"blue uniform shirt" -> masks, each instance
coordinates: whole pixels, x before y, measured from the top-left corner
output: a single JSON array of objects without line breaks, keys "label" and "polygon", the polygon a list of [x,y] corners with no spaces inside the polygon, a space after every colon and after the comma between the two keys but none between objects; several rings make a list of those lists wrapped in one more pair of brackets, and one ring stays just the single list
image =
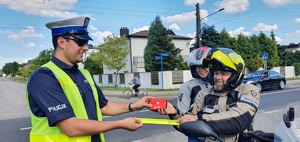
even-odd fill
[{"label": "blue uniform shirt", "polygon": [[131,81],[132,82],[136,85],[141,85],[140,80],[138,77],[134,77]]},{"label": "blue uniform shirt", "polygon": [[[59,82],[51,71],[47,68],[39,68],[33,72],[28,82],[28,93],[30,108],[33,114],[39,117],[47,117],[49,122],[49,126],[55,126],[55,123],[61,120],[68,119],[66,118],[76,117],[67,98],[64,93],[62,88]],[[52,56],[51,61],[59,67],[68,74],[77,86],[82,97],[86,110],[89,119],[93,120],[97,120],[96,108],[96,104],[94,99],[92,90],[89,84],[84,80],[86,80],[82,73],[78,70],[78,66],[74,65],[73,67],[68,65],[56,58],[56,57]],[[96,86],[99,97],[100,109],[107,105],[107,100],[98,86]],[[92,135],[92,142],[97,138],[99,142],[99,135]],[[50,109],[54,107],[61,109]]]}]

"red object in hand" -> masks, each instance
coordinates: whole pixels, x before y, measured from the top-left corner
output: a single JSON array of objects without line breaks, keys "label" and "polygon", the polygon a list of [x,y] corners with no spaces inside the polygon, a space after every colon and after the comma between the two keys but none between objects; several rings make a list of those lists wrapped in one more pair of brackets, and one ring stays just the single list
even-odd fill
[{"label": "red object in hand", "polygon": [[149,101],[150,105],[151,103],[152,105],[153,106],[149,107],[149,110],[155,111],[159,109],[166,109],[167,107],[167,100],[163,98],[150,98]]}]

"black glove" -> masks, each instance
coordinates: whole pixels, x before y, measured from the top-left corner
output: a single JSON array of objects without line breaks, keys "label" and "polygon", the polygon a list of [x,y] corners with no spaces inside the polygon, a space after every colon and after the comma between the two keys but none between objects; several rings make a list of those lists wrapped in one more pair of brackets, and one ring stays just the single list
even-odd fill
[{"label": "black glove", "polygon": [[274,133],[263,132],[262,130],[258,130],[250,132],[249,132],[241,134],[240,133],[239,140],[237,141],[242,142],[273,142],[274,140]]}]

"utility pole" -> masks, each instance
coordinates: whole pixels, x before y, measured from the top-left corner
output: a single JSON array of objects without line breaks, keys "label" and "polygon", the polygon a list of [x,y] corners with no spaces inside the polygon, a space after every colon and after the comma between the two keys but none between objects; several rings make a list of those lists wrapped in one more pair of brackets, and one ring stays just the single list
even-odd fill
[{"label": "utility pole", "polygon": [[202,47],[202,43],[201,28],[201,21],[206,18],[219,12],[224,10],[224,8],[222,8],[217,11],[202,18],[201,18],[200,14],[201,16],[200,11],[200,6],[198,2],[195,6],[196,6],[196,41],[194,47],[195,49],[201,47]]},{"label": "utility pole", "polygon": [[201,36],[200,37],[201,33],[200,35],[201,29],[200,14],[200,7],[198,2],[195,6],[196,6],[196,41],[194,47],[195,49],[201,47],[199,46],[203,46],[200,44],[200,40]]}]

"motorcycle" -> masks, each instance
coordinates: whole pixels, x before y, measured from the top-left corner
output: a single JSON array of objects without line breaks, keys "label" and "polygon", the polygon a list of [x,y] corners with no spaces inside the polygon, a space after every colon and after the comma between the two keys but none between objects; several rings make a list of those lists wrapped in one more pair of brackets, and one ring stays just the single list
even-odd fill
[{"label": "motorcycle", "polygon": [[[295,142],[300,141],[300,101],[298,102],[289,103],[285,109],[284,108],[282,122],[276,125],[274,133],[274,142]],[[196,120],[198,121],[193,121],[180,124],[180,128],[185,135],[188,136],[201,138],[206,137],[212,137],[221,142],[224,142],[224,140],[220,138],[217,134],[213,132],[211,128],[204,122],[200,120]]]}]

